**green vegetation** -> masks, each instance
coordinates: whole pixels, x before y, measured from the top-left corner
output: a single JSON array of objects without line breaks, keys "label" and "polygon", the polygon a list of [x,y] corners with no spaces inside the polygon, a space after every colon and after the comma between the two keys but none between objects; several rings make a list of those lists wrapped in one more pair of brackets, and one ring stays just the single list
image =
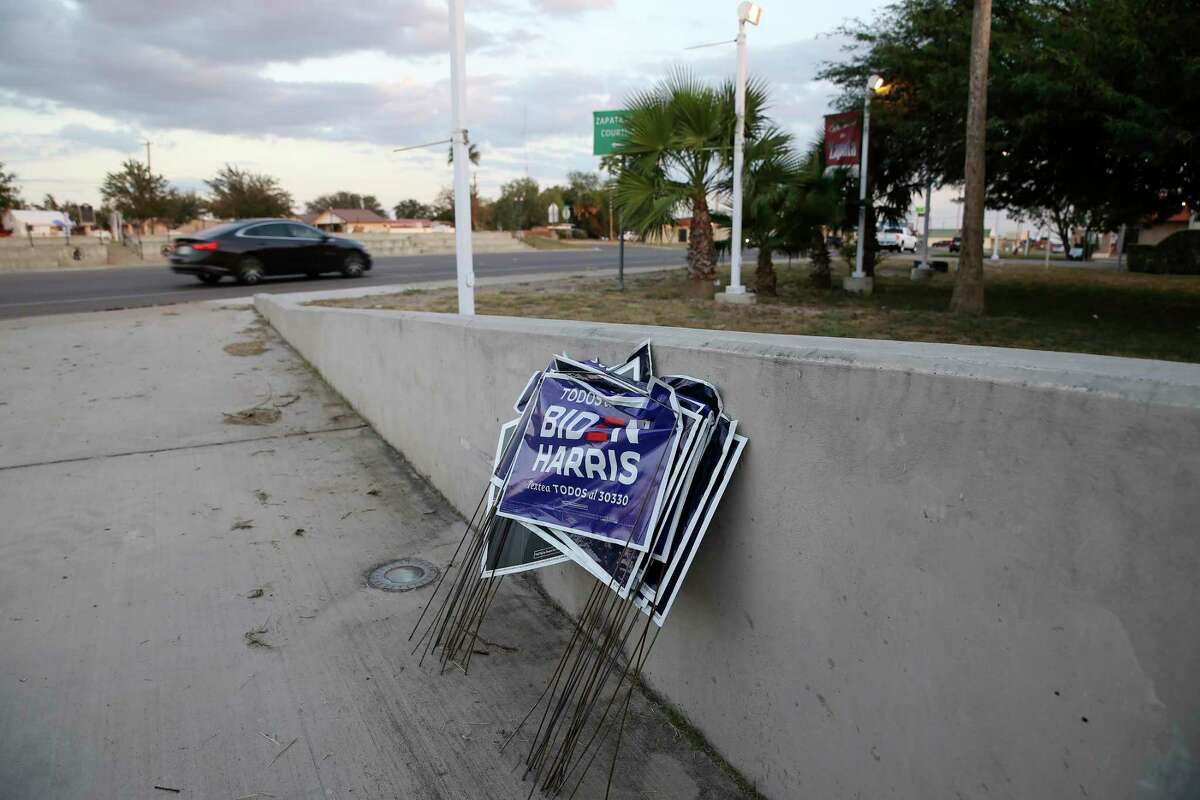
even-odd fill
[{"label": "green vegetation", "polygon": [[[1200,38],[1200,16],[1191,8],[1162,0],[1017,0],[993,3],[988,100],[986,180],[988,204],[1054,225],[1062,242],[1071,243],[1073,229],[1114,230],[1200,202],[1200,159],[1196,158],[1196,131],[1200,129],[1200,64],[1194,43]],[[860,109],[868,75],[883,75],[891,89],[872,101],[870,156],[874,203],[889,220],[907,208],[911,197],[931,179],[938,186],[962,181],[971,18],[960,0],[899,0],[885,7],[873,20],[852,22],[839,31],[853,42],[843,60],[826,65],[819,77],[842,86],[841,109]]]},{"label": "green vegetation", "polygon": [[[627,277],[627,291],[619,293],[610,278],[576,278],[477,290],[477,311],[481,314],[825,336],[973,344],[1200,362],[1200,277],[1144,275],[1068,267],[1019,266],[1013,262],[985,267],[989,290],[989,314],[984,317],[960,317],[947,311],[954,275],[937,274],[929,283],[912,283],[905,268],[892,275],[892,268],[909,264],[909,260],[882,263],[874,296],[816,290],[808,281],[808,264],[778,267],[778,298],[762,298],[756,306],[716,304],[684,297],[688,279],[684,270]],[[456,298],[453,288],[316,303],[334,306],[456,312]]]},{"label": "green vegetation", "polygon": [[269,175],[249,172],[227,164],[213,179],[205,181],[212,194],[205,205],[218,218],[229,219],[291,216],[293,204],[292,196],[281,188],[277,179]]},{"label": "green vegetation", "polygon": [[[616,149],[622,160],[617,179],[616,204],[623,214],[626,227],[651,240],[661,239],[665,226],[673,226],[679,208],[690,209],[691,223],[688,239],[688,271],[698,287],[705,287],[710,293],[716,262],[709,197],[725,193],[732,165],[732,143],[736,123],[733,82],[712,88],[685,70],[677,70],[651,89],[634,95],[626,105],[628,140]],[[747,143],[756,143],[764,134],[775,133],[762,112],[767,98],[763,84],[753,81],[746,87],[745,130]],[[778,147],[787,147],[787,141],[776,141]],[[769,153],[760,152],[760,160],[769,157]]]},{"label": "green vegetation", "polygon": [[382,217],[387,217],[387,212],[374,195],[363,195],[356,193],[344,191],[339,191],[333,193],[322,195],[313,200],[306,203],[305,209],[307,214],[317,214],[333,208],[354,209],[364,209],[375,213]]},{"label": "green vegetation", "polygon": [[17,175],[14,173],[5,173],[3,162],[0,162],[0,214],[10,208],[18,208],[21,204],[21,199],[19,189],[17,185]]},{"label": "green vegetation", "polygon": [[1153,246],[1135,245],[1129,248],[1129,267],[1131,271],[1154,274],[1200,275],[1200,230],[1185,230],[1174,233],[1158,244]]}]

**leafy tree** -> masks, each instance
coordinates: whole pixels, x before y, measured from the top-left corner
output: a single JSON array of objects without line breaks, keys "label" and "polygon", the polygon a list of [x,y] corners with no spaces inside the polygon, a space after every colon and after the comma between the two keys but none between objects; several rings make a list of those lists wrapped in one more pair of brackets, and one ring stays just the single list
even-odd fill
[{"label": "leafy tree", "polygon": [[163,215],[173,226],[177,227],[200,217],[206,206],[204,199],[197,193],[193,191],[183,192],[173,189],[168,194],[164,207]]},{"label": "leafy tree", "polygon": [[432,219],[436,213],[433,208],[414,199],[407,199],[401,201],[395,205],[393,211],[397,219]]},{"label": "leafy tree", "polygon": [[118,212],[127,220],[140,223],[163,216],[170,191],[167,181],[163,176],[153,174],[147,166],[141,162],[132,159],[124,161],[119,171],[107,173],[100,190],[101,196],[107,205]]},{"label": "leafy tree", "polygon": [[[986,180],[989,206],[1026,216],[1051,219],[1070,242],[1070,227],[1112,228],[1200,201],[1200,164],[1195,134],[1200,128],[1200,63],[1193,43],[1200,38],[1200,15],[1182,5],[1161,0],[997,0],[993,4],[988,99]],[[839,31],[853,41],[845,59],[825,66],[819,76],[842,86],[839,108],[860,108],[866,80],[874,72],[886,77],[893,90],[872,102],[870,195],[885,217],[905,209],[928,178],[942,186],[963,180],[972,3],[967,0],[897,0],[868,22],[856,21]]]},{"label": "leafy tree", "polygon": [[584,232],[589,238],[600,238],[609,236],[612,199],[611,188],[598,173],[573,171],[567,174],[567,186],[563,191],[563,200],[572,210],[571,222]]},{"label": "leafy tree", "polygon": [[364,195],[343,191],[339,191],[329,194],[322,195],[313,200],[306,203],[306,212],[310,214],[317,214],[333,208],[354,209],[363,209],[371,211],[383,217],[387,217],[387,213],[375,196],[371,195]]},{"label": "leafy tree", "polygon": [[540,191],[536,180],[527,177],[515,179],[502,184],[500,196],[493,205],[493,219],[499,229],[512,231],[528,229],[546,223],[546,210],[540,203]]},{"label": "leafy tree", "polygon": [[[716,255],[709,198],[720,193],[728,175],[735,120],[732,82],[712,88],[685,70],[674,71],[656,87],[638,94],[627,103],[629,140],[617,150],[626,157],[617,181],[616,204],[623,213],[626,227],[646,238],[660,239],[663,231],[681,212],[691,216],[687,260],[689,277],[696,281],[694,292],[709,295],[715,275]],[[764,125],[765,90],[761,84],[752,80],[746,91],[745,131],[748,142],[756,139]]]},{"label": "leafy tree", "polygon": [[291,195],[280,187],[277,179],[269,175],[252,173],[228,164],[212,179],[205,181],[212,194],[207,204],[211,212],[219,218],[232,219],[263,217],[282,217],[291,215],[293,202]]},{"label": "leafy tree", "polygon": [[0,162],[0,213],[12,208],[17,208],[21,206],[22,202],[17,184],[17,175],[14,173],[5,173],[3,162]]},{"label": "leafy tree", "polygon": [[430,209],[432,218],[436,221],[454,223],[454,193],[452,187],[447,186],[442,188],[436,196],[434,201]]}]

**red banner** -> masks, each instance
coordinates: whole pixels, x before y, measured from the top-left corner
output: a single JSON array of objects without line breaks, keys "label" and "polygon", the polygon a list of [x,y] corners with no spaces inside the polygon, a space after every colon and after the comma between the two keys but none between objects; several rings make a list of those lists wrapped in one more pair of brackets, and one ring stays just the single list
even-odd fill
[{"label": "red banner", "polygon": [[837,167],[857,167],[860,162],[861,125],[861,112],[854,111],[825,116],[825,158],[826,168]]}]

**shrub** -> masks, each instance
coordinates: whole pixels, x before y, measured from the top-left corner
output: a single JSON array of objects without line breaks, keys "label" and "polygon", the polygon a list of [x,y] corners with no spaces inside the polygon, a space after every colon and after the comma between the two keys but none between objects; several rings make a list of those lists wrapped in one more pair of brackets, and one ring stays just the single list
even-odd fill
[{"label": "shrub", "polygon": [[1174,233],[1156,245],[1131,245],[1128,249],[1129,271],[1154,274],[1177,274],[1200,275],[1200,230],[1185,230]]}]

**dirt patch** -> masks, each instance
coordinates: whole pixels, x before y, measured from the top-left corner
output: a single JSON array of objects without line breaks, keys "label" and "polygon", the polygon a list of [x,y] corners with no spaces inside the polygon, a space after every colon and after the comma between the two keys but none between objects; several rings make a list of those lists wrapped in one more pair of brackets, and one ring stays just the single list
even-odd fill
[{"label": "dirt patch", "polygon": [[274,407],[257,406],[230,413],[223,413],[225,424],[250,425],[268,425],[279,421],[282,415],[280,410]]},{"label": "dirt patch", "polygon": [[260,355],[269,349],[262,341],[255,340],[251,341],[238,342],[227,345],[223,348],[226,353],[235,356],[253,356]]},{"label": "dirt patch", "polygon": [[235,356],[253,356],[260,355],[270,349],[267,344],[271,336],[271,328],[264,318],[258,317],[251,324],[239,331],[239,335],[249,337],[247,340],[237,342],[227,345],[223,348],[226,353]]}]

